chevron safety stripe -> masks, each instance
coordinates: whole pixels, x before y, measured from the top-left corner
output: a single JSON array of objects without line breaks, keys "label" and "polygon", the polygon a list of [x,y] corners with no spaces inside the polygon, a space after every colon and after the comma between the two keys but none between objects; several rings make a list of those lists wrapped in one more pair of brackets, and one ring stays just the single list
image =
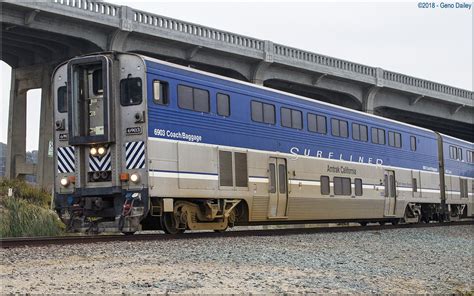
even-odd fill
[{"label": "chevron safety stripe", "polygon": [[104,171],[110,171],[111,169],[111,152],[110,148],[108,148],[106,154],[100,157],[101,156],[95,156],[89,155],[89,171],[91,172]]},{"label": "chevron safety stripe", "polygon": [[57,155],[58,173],[71,173],[75,171],[75,148],[71,146],[67,146],[65,147],[58,147],[57,151]]},{"label": "chevron safety stripe", "polygon": [[126,145],[126,169],[140,169],[145,167],[145,143],[142,141],[138,141],[134,142],[127,142]]}]

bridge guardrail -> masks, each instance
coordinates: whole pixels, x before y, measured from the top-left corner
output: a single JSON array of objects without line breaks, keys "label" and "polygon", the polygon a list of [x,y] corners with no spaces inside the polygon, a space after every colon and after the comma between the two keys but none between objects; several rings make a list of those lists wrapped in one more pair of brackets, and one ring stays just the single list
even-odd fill
[{"label": "bridge guardrail", "polygon": [[[187,22],[138,10],[124,6],[120,6],[104,2],[98,2],[90,0],[45,0],[48,2],[73,8],[84,11],[102,14],[119,19],[125,15],[132,23],[154,26],[159,28],[210,40],[221,42],[226,44],[261,52],[263,57],[270,50],[272,55],[323,66],[348,73],[352,73],[366,77],[371,77],[385,85],[395,87],[399,85],[412,89],[418,88],[420,93],[424,90],[431,95],[437,93],[453,97],[457,97],[465,99],[473,100],[473,92],[466,90],[398,73],[335,58],[306,51],[278,44],[273,44],[270,49],[265,45],[266,41]],[[132,10],[131,16],[121,12],[124,8]],[[364,82],[368,79],[362,79]]]}]

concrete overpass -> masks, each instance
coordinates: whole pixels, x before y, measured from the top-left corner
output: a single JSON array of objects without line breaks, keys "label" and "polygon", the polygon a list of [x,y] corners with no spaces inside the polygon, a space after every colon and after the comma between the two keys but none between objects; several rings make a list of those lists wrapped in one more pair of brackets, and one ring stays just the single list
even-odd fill
[{"label": "concrete overpass", "polygon": [[[128,51],[141,53],[172,62],[247,81],[364,111],[381,115],[443,132],[458,137],[473,141],[474,115],[473,92],[466,90],[374,67],[363,65],[278,44],[212,28],[108,3],[86,0],[49,0],[42,2],[21,2],[13,0],[1,0],[2,16],[1,20],[2,44],[1,59],[13,67],[10,103],[7,168],[7,177],[14,177],[26,174],[37,174],[39,183],[43,185],[51,184],[52,172],[52,160],[48,155],[48,144],[52,137],[50,82],[49,78],[56,64],[77,55],[106,50]],[[37,167],[25,164],[26,120],[26,91],[33,88],[42,88],[39,162]]]}]

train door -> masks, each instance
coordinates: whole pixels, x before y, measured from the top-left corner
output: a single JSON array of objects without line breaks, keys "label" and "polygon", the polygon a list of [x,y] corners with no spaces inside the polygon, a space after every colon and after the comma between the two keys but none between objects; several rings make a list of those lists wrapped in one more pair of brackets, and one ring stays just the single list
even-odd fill
[{"label": "train door", "polygon": [[281,158],[270,158],[269,165],[269,194],[270,198],[269,203],[269,211],[268,216],[272,218],[286,217],[288,194],[287,168],[286,164],[286,160]]},{"label": "train door", "polygon": [[386,170],[384,174],[385,198],[385,216],[391,216],[395,215],[396,205],[396,189],[395,172],[390,170]]}]

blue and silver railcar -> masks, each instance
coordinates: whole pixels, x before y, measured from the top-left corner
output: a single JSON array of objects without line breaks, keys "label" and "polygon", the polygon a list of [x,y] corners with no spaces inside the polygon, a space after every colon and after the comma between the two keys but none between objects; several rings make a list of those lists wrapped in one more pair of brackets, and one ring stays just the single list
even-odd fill
[{"label": "blue and silver railcar", "polygon": [[55,194],[56,209],[72,229],[108,228],[131,233],[141,229],[161,229],[172,234],[189,229],[205,229],[222,230],[237,224],[305,223],[318,221],[397,222],[401,220],[412,222],[446,219],[458,219],[463,215],[472,216],[474,164],[472,144],[425,129],[267,88],[191,69],[139,55],[120,53],[105,53],[76,58],[59,67],[54,74],[56,175]]}]

